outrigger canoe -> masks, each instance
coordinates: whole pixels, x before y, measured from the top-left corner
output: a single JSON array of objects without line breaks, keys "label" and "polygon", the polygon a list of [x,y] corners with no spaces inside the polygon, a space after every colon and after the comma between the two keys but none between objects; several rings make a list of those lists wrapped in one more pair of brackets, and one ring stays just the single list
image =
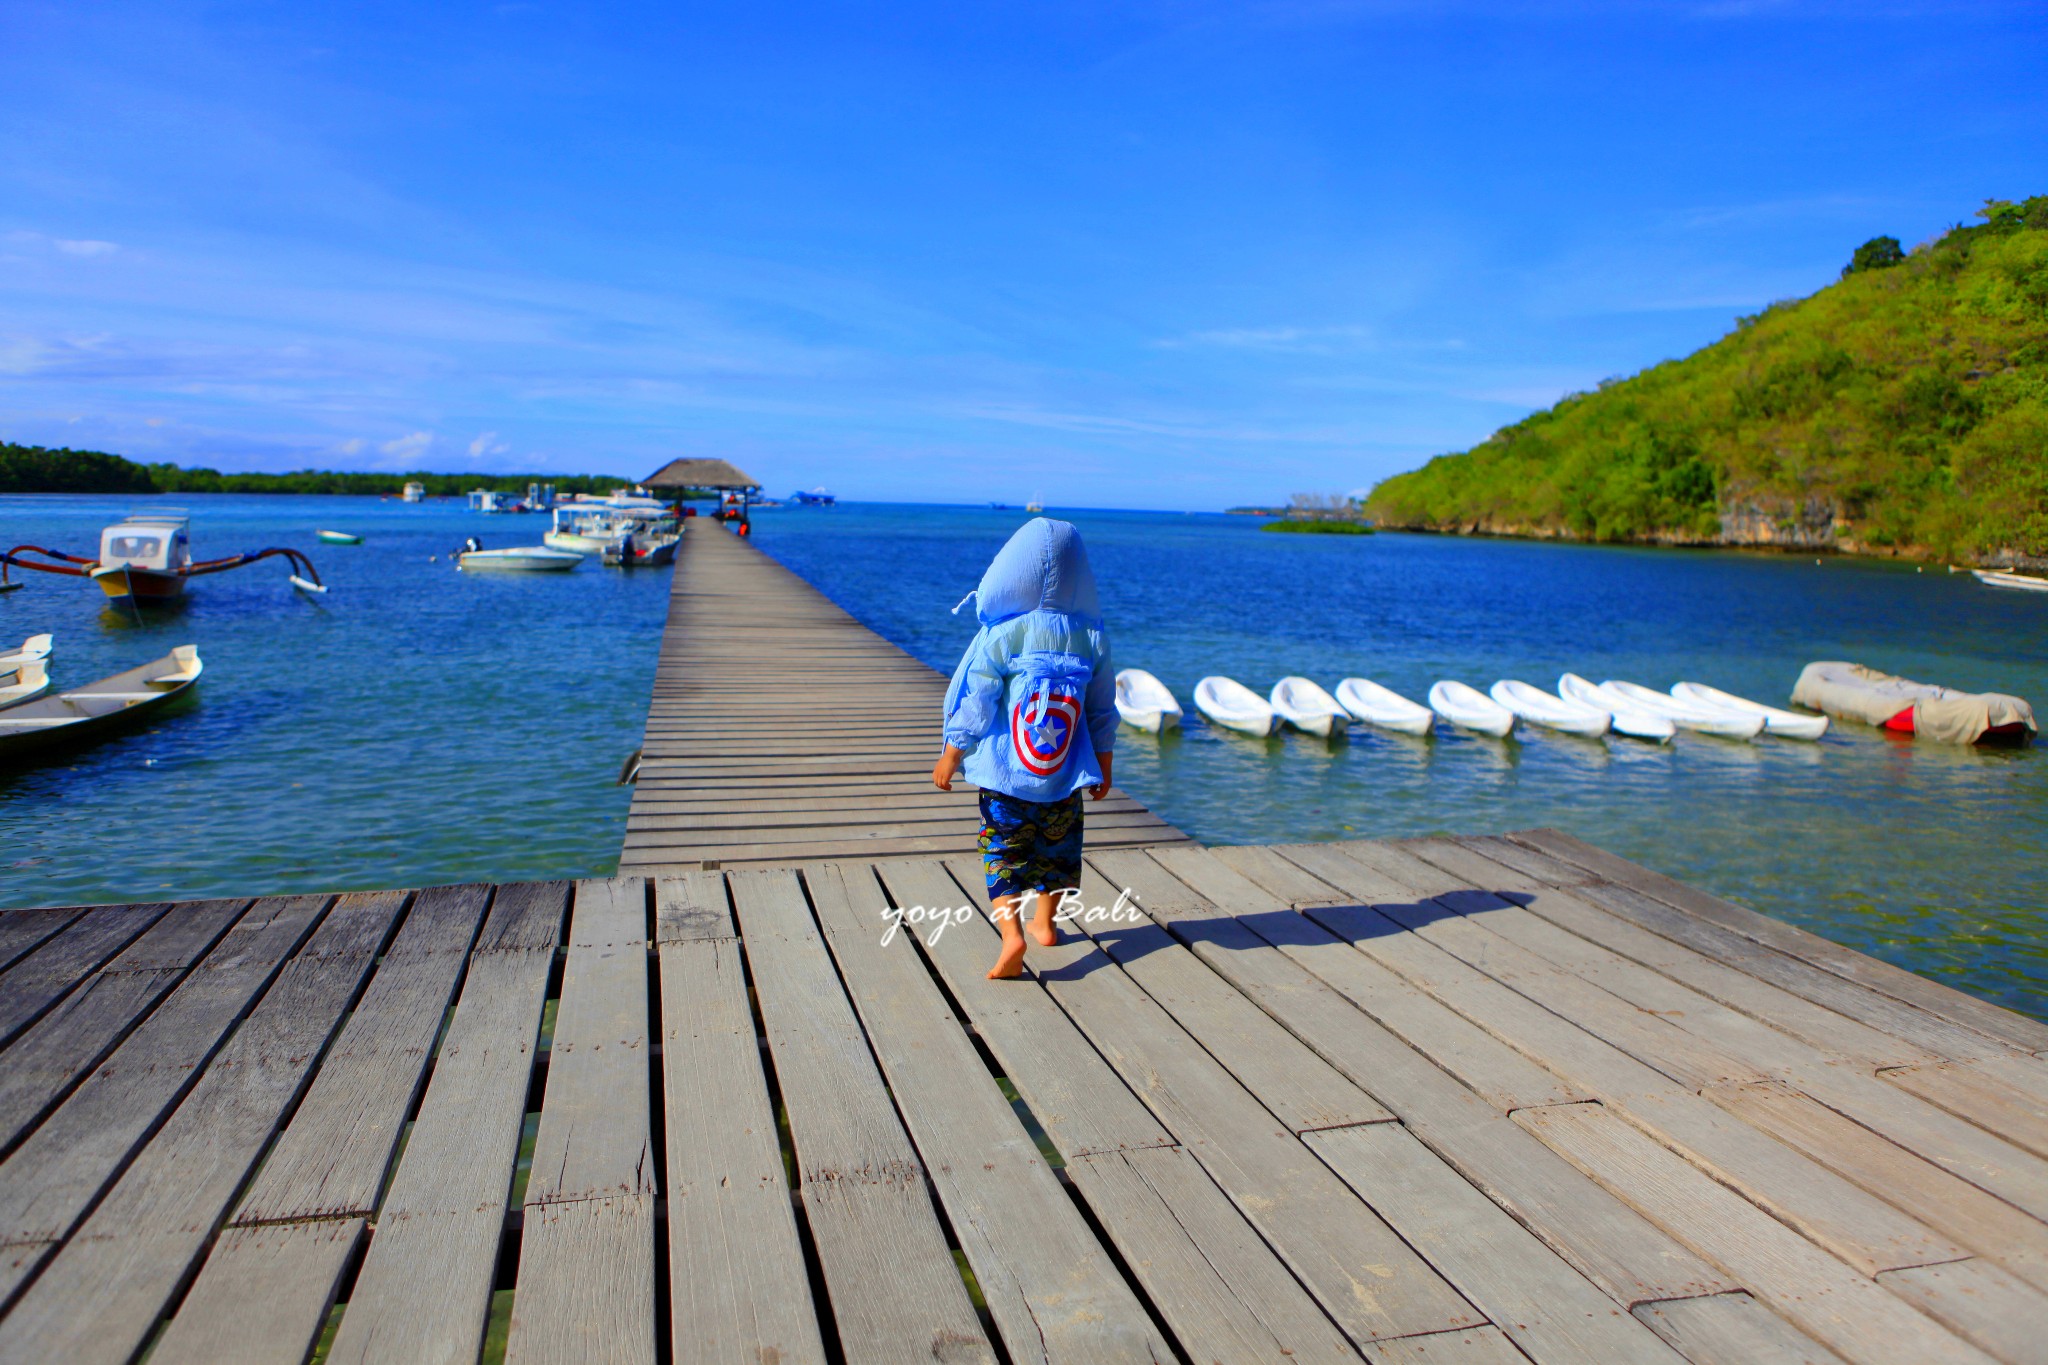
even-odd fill
[{"label": "outrigger canoe", "polygon": [[1322,687],[1306,677],[1288,676],[1276,683],[1269,695],[1269,705],[1284,723],[1306,733],[1326,738],[1344,734],[1348,728],[1349,716],[1343,707]]},{"label": "outrigger canoe", "polygon": [[1348,676],[1339,682],[1335,692],[1336,698],[1356,720],[1381,728],[1416,735],[1430,734],[1434,724],[1434,712],[1368,679]]},{"label": "outrigger canoe", "polygon": [[1212,674],[1198,681],[1194,695],[1195,704],[1202,714],[1218,726],[1257,736],[1271,735],[1279,726],[1280,718],[1268,702],[1234,679]]},{"label": "outrigger canoe", "polygon": [[1123,669],[1115,674],[1115,704],[1122,722],[1143,732],[1158,733],[1180,726],[1183,715],[1181,706],[1168,688],[1153,675],[1143,669]]},{"label": "outrigger canoe", "polygon": [[92,740],[143,720],[189,690],[201,675],[202,665],[196,645],[180,645],[165,657],[80,688],[0,712],[0,768],[15,766],[17,762],[41,750]]}]

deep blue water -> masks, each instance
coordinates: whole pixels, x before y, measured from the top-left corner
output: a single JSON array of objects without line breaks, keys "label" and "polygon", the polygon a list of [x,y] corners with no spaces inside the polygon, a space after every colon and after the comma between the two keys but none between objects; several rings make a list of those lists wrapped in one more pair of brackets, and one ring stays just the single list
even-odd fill
[{"label": "deep blue water", "polygon": [[[0,644],[54,629],[59,685],[87,681],[196,641],[208,666],[197,704],[145,731],[0,782],[0,906],[608,873],[615,865],[628,796],[613,784],[621,758],[638,743],[669,586],[668,571],[487,577],[454,573],[446,552],[472,531],[494,546],[538,542],[540,518],[475,516],[459,506],[347,498],[190,498],[200,554],[284,544],[309,552],[335,590],[315,603],[291,591],[274,561],[196,583],[185,610],[136,626],[85,584],[40,575],[0,601]],[[1207,728],[1190,709],[1182,735],[1120,737],[1117,779],[1169,820],[1208,842],[1380,837],[1553,825],[1840,941],[2048,1018],[2048,954],[2041,945],[2043,847],[2048,847],[2048,753],[1952,749],[1839,725],[1821,745],[1681,738],[1670,748],[1529,734],[1505,743],[1449,734],[1423,741],[1362,731],[1337,746],[1296,736],[1260,741]],[[1782,703],[1804,662],[1844,657],[1932,681],[2048,700],[2048,599],[1984,588],[1967,576],[1875,563],[1736,553],[1599,548],[1409,536],[1281,537],[1235,517],[1071,512],[1091,545],[1118,663],[1150,668],[1187,700],[1199,675],[1225,672],[1263,692],[1280,674],[1367,675],[1419,699],[1438,676],[1485,686],[1506,675],[1550,686],[1564,669],[1664,686],[1685,677]],[[969,615],[949,615],[1022,512],[850,505],[760,512],[754,540],[914,656],[948,670],[974,629]],[[134,499],[0,497],[0,539],[82,549]],[[364,533],[363,547],[319,546],[316,526]]]}]

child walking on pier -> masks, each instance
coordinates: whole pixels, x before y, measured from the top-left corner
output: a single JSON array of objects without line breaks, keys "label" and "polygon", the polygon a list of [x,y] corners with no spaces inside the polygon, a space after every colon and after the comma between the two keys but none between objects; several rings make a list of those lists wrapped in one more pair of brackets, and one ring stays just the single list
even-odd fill
[{"label": "child walking on pier", "polygon": [[960,772],[980,788],[980,845],[994,920],[1003,938],[1000,954],[989,978],[1019,977],[1028,944],[1021,921],[1026,894],[1037,895],[1028,934],[1045,947],[1058,943],[1055,904],[1061,892],[1079,889],[1083,843],[1082,789],[1098,801],[1109,791],[1116,724],[1113,671],[1094,580],[1080,534],[1070,523],[1036,517],[1017,531],[993,559],[973,596],[981,628],[958,663],[946,695],[942,750],[931,777],[946,792]]}]

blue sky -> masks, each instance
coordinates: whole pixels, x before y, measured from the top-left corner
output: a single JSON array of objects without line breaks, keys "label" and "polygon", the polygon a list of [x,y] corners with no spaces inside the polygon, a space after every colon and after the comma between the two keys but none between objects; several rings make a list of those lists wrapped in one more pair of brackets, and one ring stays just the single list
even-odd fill
[{"label": "blue sky", "polygon": [[678,453],[730,457],[778,491],[823,483],[850,497],[1202,508],[1364,487],[1599,380],[1696,349],[1765,302],[1818,289],[1870,235],[1922,241],[1996,197],[2048,192],[2048,32],[2037,5],[1159,3],[970,5],[108,4],[0,0],[0,437],[238,469],[321,467],[644,472]]}]

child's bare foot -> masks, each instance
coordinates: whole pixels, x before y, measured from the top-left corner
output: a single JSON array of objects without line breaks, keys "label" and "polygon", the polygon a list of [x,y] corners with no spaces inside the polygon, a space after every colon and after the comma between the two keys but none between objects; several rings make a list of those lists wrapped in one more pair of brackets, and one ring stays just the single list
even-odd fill
[{"label": "child's bare foot", "polygon": [[1028,927],[1027,931],[1031,938],[1042,946],[1049,947],[1057,946],[1060,941],[1057,925],[1049,917],[1043,920],[1034,919]]},{"label": "child's bare foot", "polygon": [[1013,940],[1006,940],[996,963],[987,974],[988,979],[997,980],[1021,977],[1026,945],[1021,936]]}]

